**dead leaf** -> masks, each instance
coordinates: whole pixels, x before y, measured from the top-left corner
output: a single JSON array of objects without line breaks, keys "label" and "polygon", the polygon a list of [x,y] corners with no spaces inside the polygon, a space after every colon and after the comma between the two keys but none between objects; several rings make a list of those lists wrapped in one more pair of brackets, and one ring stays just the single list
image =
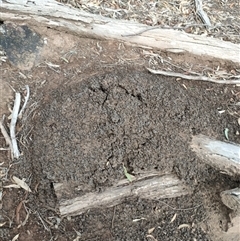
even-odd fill
[{"label": "dead leaf", "polygon": [[151,238],[153,241],[157,241],[158,240],[151,235],[146,235],[147,238]]},{"label": "dead leaf", "polygon": [[79,241],[80,239],[80,237],[78,236],[72,241]]},{"label": "dead leaf", "polygon": [[137,219],[133,219],[132,221],[134,222],[143,221],[141,220],[146,220],[146,218],[141,218]]},{"label": "dead leaf", "polygon": [[31,190],[27,184],[26,183],[26,182],[20,179],[15,176],[12,177],[14,178],[12,178],[14,182],[20,186],[22,188],[29,192],[31,192]]},{"label": "dead leaf", "polygon": [[175,221],[177,215],[176,212],[170,222],[171,223]]},{"label": "dead leaf", "polygon": [[0,227],[3,227],[6,223],[5,221],[4,223],[0,223]]},{"label": "dead leaf", "polygon": [[128,173],[126,167],[124,165],[123,163],[123,165],[124,173],[129,182],[131,182],[136,179],[135,176],[132,175]]},{"label": "dead leaf", "polygon": [[227,128],[225,128],[224,133],[226,139],[229,140],[229,129]]},{"label": "dead leaf", "polygon": [[20,214],[19,214],[23,204],[23,201],[21,201],[18,205],[16,209],[16,223],[19,224],[20,222]]},{"label": "dead leaf", "polygon": [[19,237],[19,234],[18,234],[15,236],[14,237],[12,240],[12,241],[16,241]]},{"label": "dead leaf", "polygon": [[131,221],[136,222],[138,222],[142,220],[143,219],[134,219]]},{"label": "dead leaf", "polygon": [[150,229],[148,229],[148,234],[151,234],[155,229],[155,227],[154,227]]},{"label": "dead leaf", "polygon": [[225,110],[218,110],[218,113],[221,114],[225,113]]},{"label": "dead leaf", "polygon": [[192,227],[188,224],[182,224],[177,228],[180,229],[185,228],[189,228]]},{"label": "dead leaf", "polygon": [[240,118],[238,118],[238,123],[240,126]]}]

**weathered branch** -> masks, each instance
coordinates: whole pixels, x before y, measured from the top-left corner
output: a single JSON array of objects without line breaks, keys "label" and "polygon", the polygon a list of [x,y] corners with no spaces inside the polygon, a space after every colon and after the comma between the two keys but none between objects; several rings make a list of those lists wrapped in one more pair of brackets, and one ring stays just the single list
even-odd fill
[{"label": "weathered branch", "polygon": [[[4,20],[25,22],[29,25],[46,26],[61,30],[67,30],[79,35],[83,36],[106,39],[114,39],[123,41],[127,43],[134,44],[140,46],[149,47],[175,53],[190,53],[194,55],[206,56],[239,63],[240,45],[231,43],[208,37],[189,34],[179,31],[167,29],[152,29],[146,25],[128,21],[112,19],[88,13],[59,3],[53,0],[43,0],[45,1],[35,0],[34,2],[25,0],[20,1],[8,0],[8,2],[14,1],[14,4],[3,2],[0,7],[5,10],[1,14],[1,20]],[[134,33],[138,33],[143,32],[138,35],[133,35]],[[17,11],[15,13],[11,11]]]},{"label": "weathered branch", "polygon": [[227,80],[223,79],[219,79],[211,78],[201,75],[195,76],[197,75],[188,75],[175,72],[171,72],[159,70],[155,70],[148,68],[147,69],[148,71],[153,74],[157,74],[167,76],[180,78],[190,80],[198,80],[210,82],[222,84],[240,84],[240,78],[238,79],[231,79]]},{"label": "weathered branch", "polygon": [[62,216],[73,216],[78,215],[90,209],[97,208],[114,206],[123,202],[126,198],[135,197],[139,197],[147,199],[155,199],[170,198],[182,196],[190,193],[190,189],[180,180],[176,176],[168,174],[162,175],[156,174],[152,175],[150,172],[148,175],[144,175],[144,177],[139,178],[135,181],[130,183],[126,180],[122,181],[120,186],[114,186],[105,190],[104,192],[100,193],[88,193],[82,196],[81,196],[66,200],[66,196],[71,196],[71,183],[56,183],[54,186],[55,192],[58,198],[60,205],[59,209]]},{"label": "weathered branch", "polygon": [[240,176],[240,145],[215,140],[203,135],[198,135],[193,137],[191,144],[192,149],[202,161],[206,163],[221,171],[222,172],[232,176],[236,176],[236,175]]}]

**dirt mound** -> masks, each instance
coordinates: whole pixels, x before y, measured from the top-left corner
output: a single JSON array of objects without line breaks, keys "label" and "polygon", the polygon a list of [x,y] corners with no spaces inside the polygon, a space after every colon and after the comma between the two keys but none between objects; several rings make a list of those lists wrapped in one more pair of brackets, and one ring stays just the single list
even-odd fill
[{"label": "dirt mound", "polygon": [[[211,136],[217,136],[223,131],[225,122],[217,112],[217,107],[219,107],[220,97],[216,98],[216,102],[210,104],[205,91],[201,91],[192,89],[186,90],[178,83],[169,79],[167,81],[160,77],[153,76],[149,74],[136,72],[130,73],[121,73],[117,72],[94,77],[65,88],[59,88],[53,91],[49,101],[44,107],[35,129],[36,133],[33,150],[42,166],[43,172],[47,178],[55,182],[66,180],[73,180],[89,184],[94,188],[112,185],[116,179],[123,177],[123,162],[129,172],[138,173],[143,170],[155,169],[170,173],[173,169],[179,170],[179,174],[187,180],[192,180],[198,176],[198,162],[189,148],[189,142],[192,134],[201,133],[209,134],[208,129],[212,131]],[[185,172],[180,172],[183,167]]]},{"label": "dirt mound", "polygon": [[[224,108],[226,97],[223,93],[223,87],[209,84],[200,86],[196,83],[189,83],[188,88],[172,79],[152,75],[145,72],[127,71],[113,72],[83,80],[78,80],[69,86],[62,85],[52,91],[46,98],[35,124],[32,151],[32,164],[36,182],[41,182],[38,192],[38,202],[46,206],[52,204],[54,196],[49,187],[52,183],[66,181],[72,182],[76,190],[75,195],[80,195],[93,191],[102,191],[124,177],[123,163],[130,174],[134,175],[147,170],[157,170],[161,172],[174,172],[194,189],[194,195],[185,197],[160,201],[137,200],[136,198],[120,205],[113,209],[94,210],[73,219],[78,225],[78,229],[83,235],[84,240],[144,240],[148,229],[155,227],[154,237],[164,237],[164,240],[172,240],[173,236],[183,240],[197,239],[208,240],[203,222],[207,214],[205,209],[209,204],[214,209],[224,209],[218,198],[220,191],[229,186],[230,180],[199,161],[189,147],[191,136],[200,133],[213,136],[221,139],[226,125],[232,122],[229,116],[219,115],[218,108]],[[65,231],[72,230],[68,222],[64,219],[63,224]],[[178,217],[173,226],[169,222],[176,212]],[[181,230],[176,228],[184,222],[190,224]],[[128,233],[123,232],[126,222],[128,226]]]}]

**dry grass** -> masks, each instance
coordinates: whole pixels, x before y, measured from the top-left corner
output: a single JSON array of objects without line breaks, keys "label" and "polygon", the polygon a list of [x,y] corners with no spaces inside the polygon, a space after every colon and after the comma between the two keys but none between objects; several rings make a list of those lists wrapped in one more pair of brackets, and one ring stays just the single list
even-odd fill
[{"label": "dry grass", "polygon": [[235,43],[240,43],[240,34],[239,1],[231,0],[226,1],[222,0],[203,1],[203,10],[207,13],[212,25],[208,30],[203,24],[197,15],[195,9],[195,0],[168,0],[164,1],[134,0],[110,0],[112,1],[104,0],[57,0],[60,2],[65,3],[88,12],[101,15],[107,17],[118,19],[122,19],[134,21],[146,24],[152,26],[179,28],[188,33],[210,36]]}]

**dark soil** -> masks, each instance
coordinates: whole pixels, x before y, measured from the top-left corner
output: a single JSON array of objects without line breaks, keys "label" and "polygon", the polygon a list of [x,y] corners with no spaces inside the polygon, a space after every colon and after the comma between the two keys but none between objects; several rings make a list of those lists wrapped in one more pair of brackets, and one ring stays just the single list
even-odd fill
[{"label": "dark soil", "polygon": [[[143,170],[150,170],[154,169],[164,172],[176,172],[182,178],[192,184],[198,180],[203,181],[208,178],[208,168],[201,165],[188,146],[192,136],[200,133],[222,139],[224,138],[223,131],[234,120],[228,116],[220,115],[217,108],[226,109],[225,97],[222,87],[216,87],[210,92],[206,90],[206,86],[200,87],[195,83],[188,86],[187,90],[174,80],[126,69],[125,71],[117,71],[88,79],[71,85],[67,87],[61,86],[51,92],[49,98],[39,113],[40,117],[35,124],[33,152],[39,162],[32,162],[35,170],[42,175],[53,182],[59,182],[71,180],[77,181],[89,186],[90,190],[99,190],[112,185],[117,180],[123,178],[123,162],[129,172],[138,173]],[[233,125],[230,131],[234,131]]]},{"label": "dark soil", "polygon": [[[170,78],[165,78],[134,70],[127,69],[123,71],[115,71],[83,80],[79,80],[68,86],[61,86],[51,91],[35,122],[31,160],[35,183],[40,183],[36,202],[45,207],[55,206],[53,194],[51,199],[46,198],[46,194],[51,188],[51,184],[56,182],[71,181],[76,185],[75,195],[81,195],[88,192],[95,191],[101,192],[124,177],[123,164],[127,167],[129,173],[136,174],[144,170],[157,170],[164,173],[174,172],[189,185],[194,188],[194,195],[170,200],[151,201],[138,199],[128,200],[123,204],[111,209],[94,210],[75,218],[71,222],[63,221],[64,231],[63,240],[70,240],[72,233],[73,227],[81,233],[83,240],[150,240],[146,237],[148,229],[156,227],[152,235],[158,240],[211,240],[201,225],[207,217],[206,212],[207,202],[213,202],[215,209],[225,209],[216,197],[222,191],[229,187],[230,181],[226,176],[221,175],[210,167],[202,164],[189,147],[191,136],[201,133],[220,139],[224,138],[223,131],[226,126],[231,126],[230,132],[234,132],[234,119],[229,116],[219,114],[218,109],[225,109],[227,96],[222,86],[189,83],[187,90],[181,84]],[[179,224],[190,224],[190,228],[177,229]],[[175,222],[169,223],[176,212],[177,216]],[[141,218],[138,223],[132,220]]]}]

